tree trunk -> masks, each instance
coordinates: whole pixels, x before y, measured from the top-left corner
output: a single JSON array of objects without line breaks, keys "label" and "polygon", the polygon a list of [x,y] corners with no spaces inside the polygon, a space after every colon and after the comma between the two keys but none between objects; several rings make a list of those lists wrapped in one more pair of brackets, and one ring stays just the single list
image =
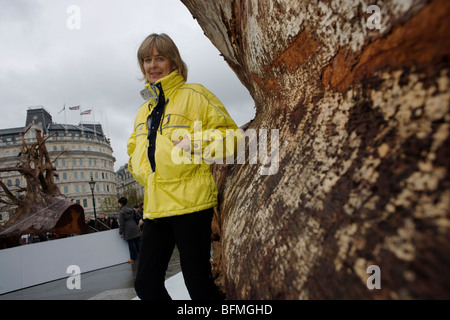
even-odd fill
[{"label": "tree trunk", "polygon": [[[380,12],[368,10],[365,1],[332,1],[182,0],[204,31],[249,91],[256,104],[256,117],[246,130],[278,129],[279,148],[270,150],[279,157],[279,167],[262,175],[262,163],[224,166],[216,169],[220,203],[215,220],[215,251],[214,268],[228,299],[450,299],[450,148],[449,133],[450,119],[449,104],[450,2],[446,0],[424,1],[375,1]],[[371,265],[379,266],[379,270],[372,271]],[[259,148],[265,141],[259,139]],[[373,288],[379,282],[381,289]]]}]

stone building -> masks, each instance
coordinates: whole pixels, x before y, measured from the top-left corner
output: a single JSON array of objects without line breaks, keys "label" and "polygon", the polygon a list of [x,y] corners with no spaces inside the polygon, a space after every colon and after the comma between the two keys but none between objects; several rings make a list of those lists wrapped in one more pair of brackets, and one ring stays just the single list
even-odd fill
[{"label": "stone building", "polygon": [[128,200],[130,205],[135,205],[143,202],[144,194],[144,187],[137,182],[128,170],[128,164],[124,164],[126,165],[121,166],[116,173],[117,183],[117,192],[118,196],[125,196]]},{"label": "stone building", "polygon": [[[105,207],[116,205],[116,179],[114,169],[115,160],[110,142],[103,132],[101,124],[93,123],[76,125],[53,123],[51,114],[42,107],[28,109],[24,127],[5,129],[0,129],[0,168],[14,167],[20,159],[18,158],[22,145],[22,136],[28,126],[32,126],[25,136],[27,142],[35,141],[35,130],[41,130],[46,139],[46,147],[57,170],[55,180],[62,194],[83,206],[86,215],[94,216],[94,208],[93,199],[95,199],[95,210],[97,217]],[[25,187],[25,179],[16,171],[0,173],[1,180],[12,192],[17,192],[21,187]],[[0,203],[0,223],[6,222],[14,208]],[[93,193],[89,183],[92,179],[95,183]]]}]

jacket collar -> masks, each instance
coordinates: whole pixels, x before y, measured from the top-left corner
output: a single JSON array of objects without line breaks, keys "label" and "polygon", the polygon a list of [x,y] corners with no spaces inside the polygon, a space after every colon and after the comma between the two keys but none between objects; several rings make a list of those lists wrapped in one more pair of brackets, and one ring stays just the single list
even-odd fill
[{"label": "jacket collar", "polygon": [[[179,74],[178,70],[176,70],[171,73],[165,77],[157,81],[155,84],[160,83],[161,83],[162,88],[166,97],[170,95],[173,91],[185,83],[185,81],[183,77]],[[150,90],[150,84],[146,82],[145,87]]]}]

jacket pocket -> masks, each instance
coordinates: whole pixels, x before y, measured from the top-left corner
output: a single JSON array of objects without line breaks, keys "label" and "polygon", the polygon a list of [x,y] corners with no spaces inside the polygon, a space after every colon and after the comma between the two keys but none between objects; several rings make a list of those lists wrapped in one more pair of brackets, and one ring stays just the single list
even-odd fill
[{"label": "jacket pocket", "polygon": [[184,115],[175,113],[170,113],[166,115],[167,116],[163,119],[162,128],[163,130],[167,129],[180,128],[188,128],[186,129],[192,128],[193,122],[194,121]]},{"label": "jacket pocket", "polygon": [[155,162],[156,160],[156,172],[162,180],[167,180],[188,178],[194,176],[200,165],[194,163],[190,153],[186,152],[175,146],[169,138],[163,135],[158,135],[156,141]]}]

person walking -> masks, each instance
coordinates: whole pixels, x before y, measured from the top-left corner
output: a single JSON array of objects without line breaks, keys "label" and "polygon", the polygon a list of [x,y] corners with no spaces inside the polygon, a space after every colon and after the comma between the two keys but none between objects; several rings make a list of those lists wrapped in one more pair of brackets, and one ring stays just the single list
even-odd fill
[{"label": "person walking", "polygon": [[118,204],[120,208],[119,217],[119,233],[120,237],[127,241],[129,246],[130,256],[130,260],[127,262],[131,264],[139,258],[140,244],[140,236],[138,226],[135,220],[134,215],[134,209],[127,205],[127,199],[124,197],[119,197]]},{"label": "person walking", "polygon": [[141,94],[146,101],[137,112],[132,133],[127,142],[127,149],[129,157],[128,169],[136,180],[145,187],[143,215],[144,223],[140,256],[135,282],[135,289],[139,299],[171,299],[164,285],[167,267],[175,246],[177,246],[184,280],[191,299],[223,299],[211,275],[210,255],[211,245],[211,224],[214,208],[217,204],[217,188],[212,175],[211,164],[234,154],[235,147],[230,148],[224,142],[229,130],[239,129],[219,99],[201,84],[186,84],[188,71],[173,40],[166,34],[151,34],[142,43],[138,50],[138,60],[146,85]]}]

